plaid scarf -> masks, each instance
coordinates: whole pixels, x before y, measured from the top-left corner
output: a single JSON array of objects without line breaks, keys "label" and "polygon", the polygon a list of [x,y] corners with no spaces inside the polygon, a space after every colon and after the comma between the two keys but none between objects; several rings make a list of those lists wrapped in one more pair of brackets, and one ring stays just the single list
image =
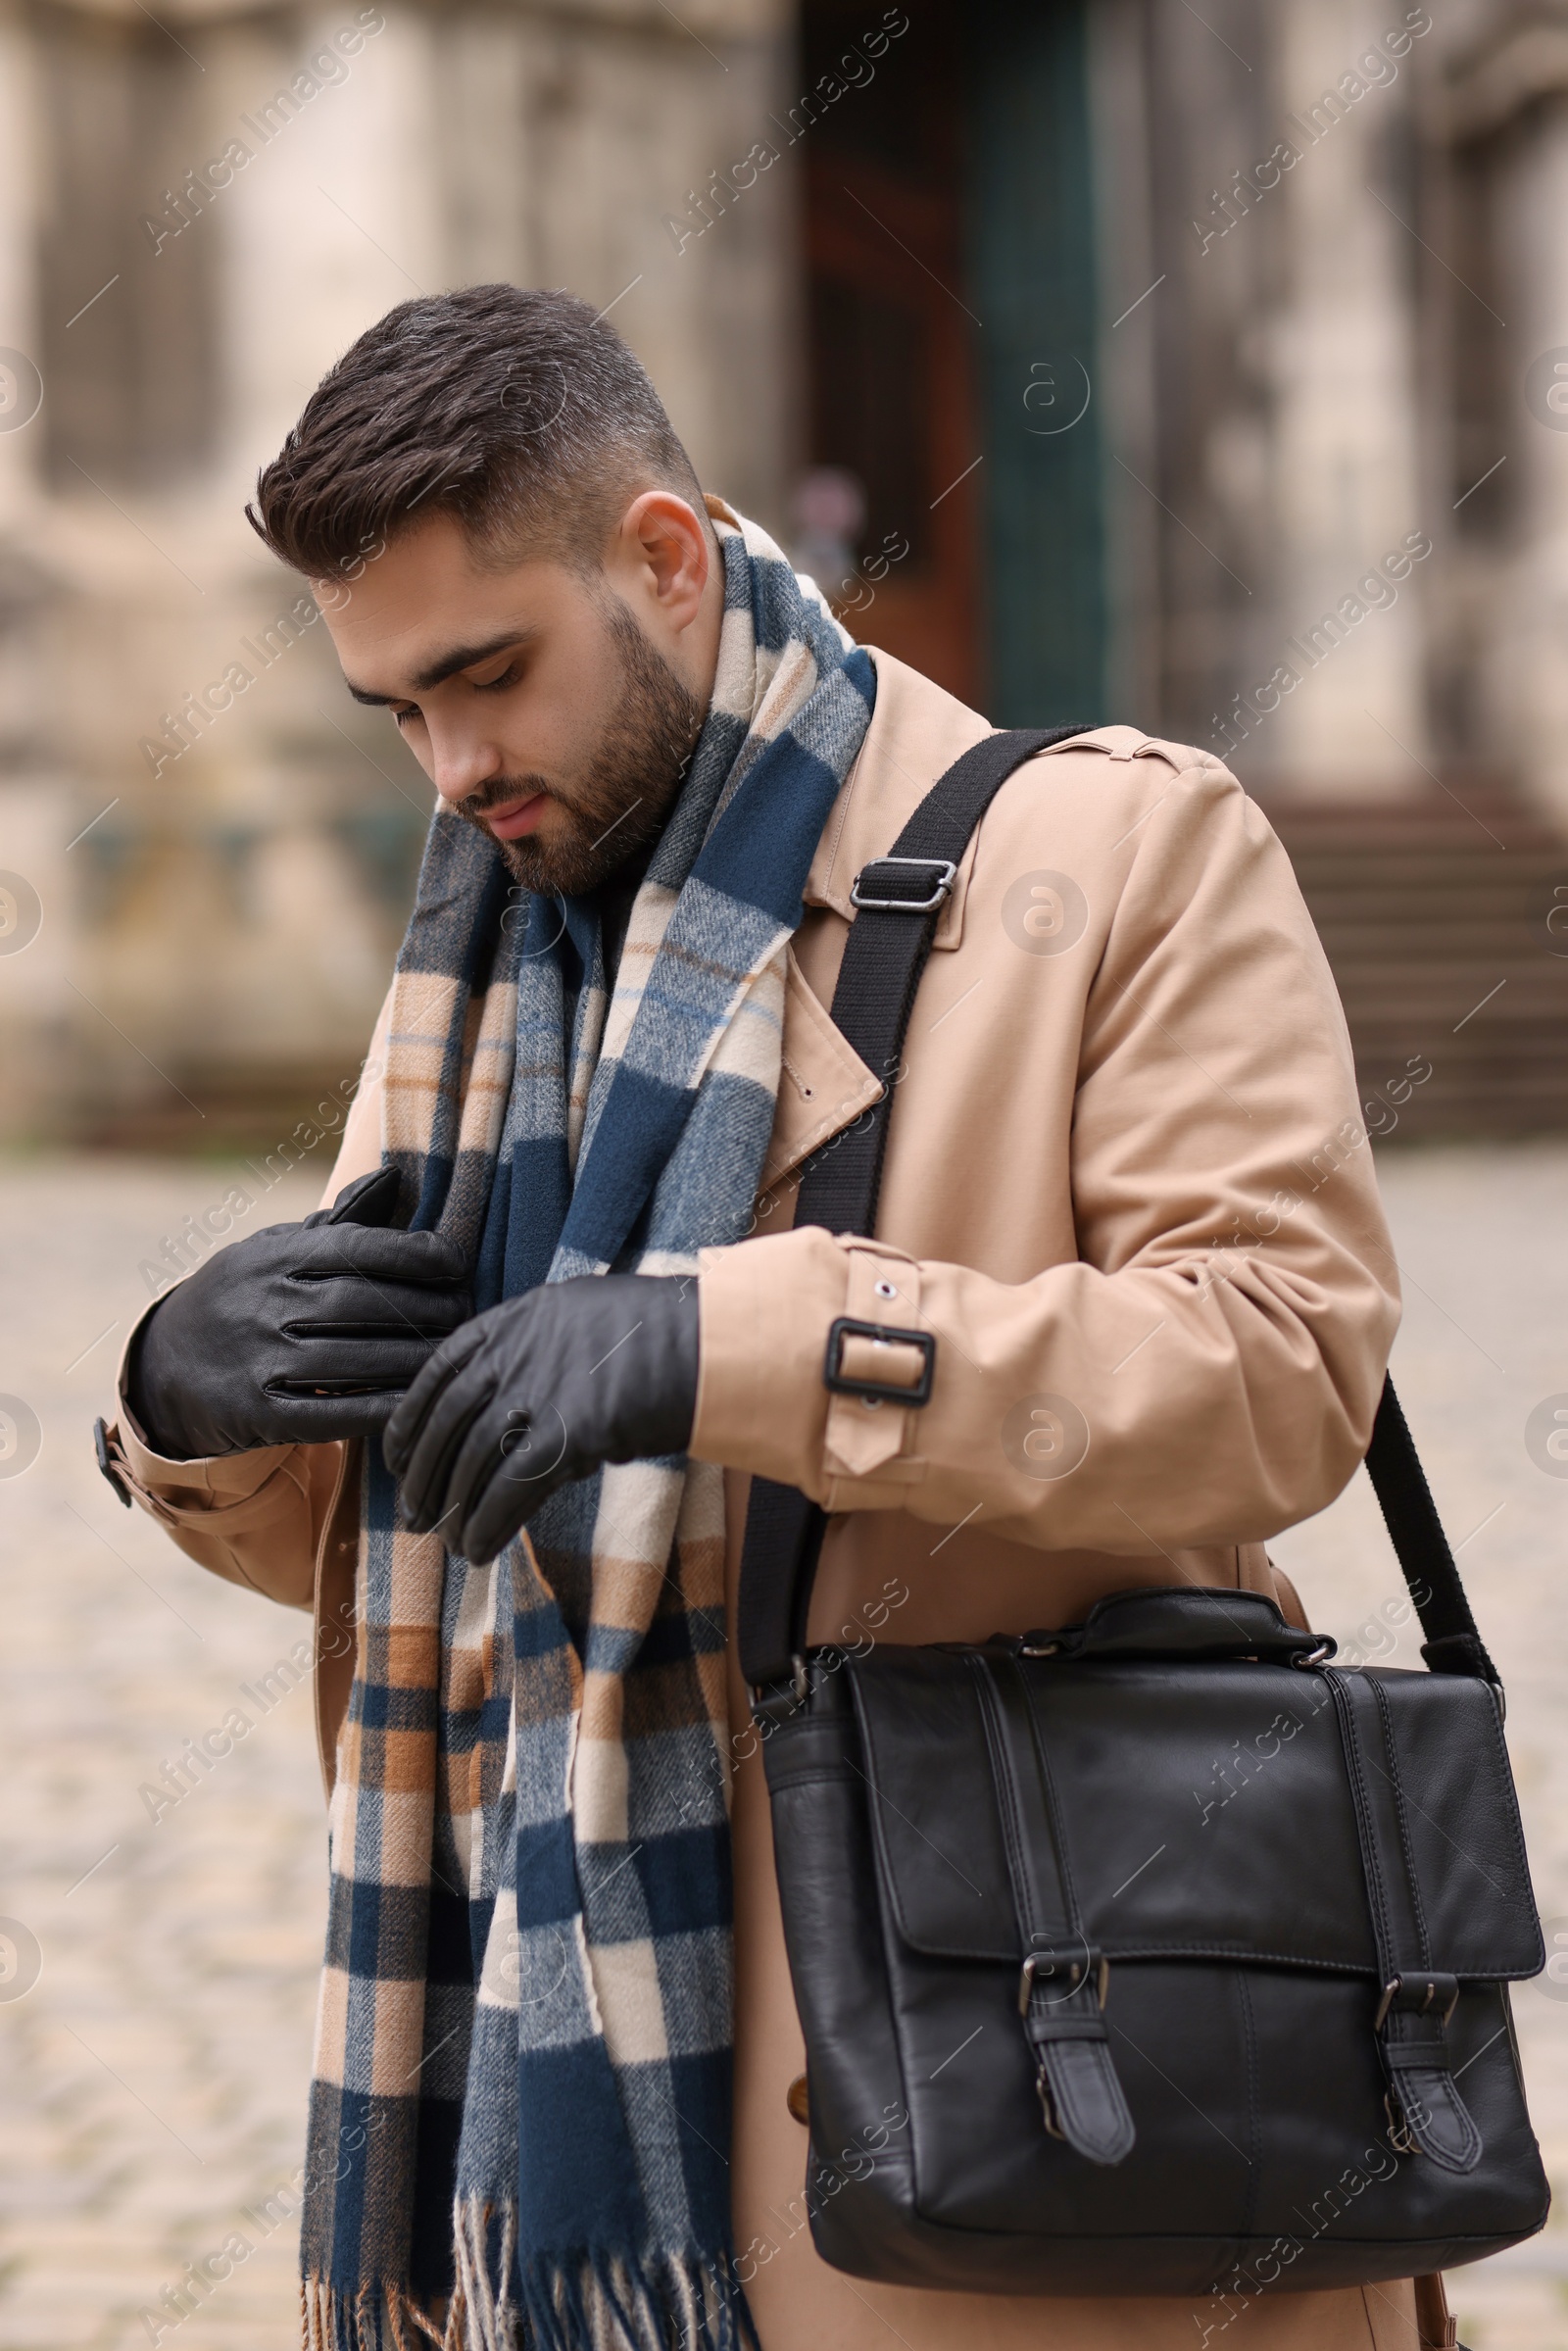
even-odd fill
[{"label": "plaid scarf", "polygon": [[[329,1923],[318,2018],[302,2248],[308,2351],[404,2351],[423,2338],[455,2351],[731,2350],[754,2337],[729,2237],[732,1992],[722,1472],[679,1458],[612,1466],[558,1491],[494,1563],[476,1568],[398,1523],[396,1485],[368,1445],[358,1577],[359,1649],[331,1816]],[[813,850],[865,731],[875,687],[871,665],[760,530],[717,514],[725,604],[714,694],[688,771],[635,901],[612,997],[596,906],[514,890],[493,842],[450,811],[435,814],[392,995],[383,1156],[402,1171],[415,1225],[454,1234],[471,1256],[477,1309],[546,1281],[614,1268],[677,1274],[745,1232],[772,1121],[780,1066],[785,956]]]}]

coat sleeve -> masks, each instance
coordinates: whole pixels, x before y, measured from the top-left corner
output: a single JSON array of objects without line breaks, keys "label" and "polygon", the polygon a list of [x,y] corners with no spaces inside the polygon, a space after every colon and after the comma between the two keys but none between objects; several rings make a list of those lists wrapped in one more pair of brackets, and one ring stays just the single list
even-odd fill
[{"label": "coat sleeve", "polygon": [[[701,1261],[702,1379],[692,1451],[699,1457],[799,1486],[830,1511],[900,1508],[946,1528],[979,1515],[996,1537],[1044,1548],[1122,1552],[1260,1541],[1325,1506],[1348,1480],[1367,1445],[1398,1310],[1396,1279],[1338,995],[1282,846],[1231,776],[1208,760],[1181,775],[1145,822],[1085,997],[1070,1119],[1071,1215],[1078,1254],[1017,1283],[809,1226],[705,1252]],[[922,1329],[937,1339],[933,1394],[922,1408],[829,1395],[822,1376],[829,1325],[839,1315]],[[910,1385],[922,1367],[916,1350],[848,1342],[846,1371]],[[1014,1083],[1049,1093],[1049,1072],[1023,1063]],[[983,1137],[968,1169],[977,1192],[988,1182]]]},{"label": "coat sleeve", "polygon": [[[109,1454],[119,1476],[137,1503],[164,1526],[178,1548],[211,1572],[288,1605],[312,1607],[318,1556],[342,1487],[345,1446],[340,1443],[283,1445],[208,1458],[170,1460],[148,1446],[125,1398],[125,1367],[137,1333],[133,1329],[122,1359],[118,1383],[118,1419],[108,1433]],[[383,1004],[322,1204],[378,1163],[387,1007]]]}]

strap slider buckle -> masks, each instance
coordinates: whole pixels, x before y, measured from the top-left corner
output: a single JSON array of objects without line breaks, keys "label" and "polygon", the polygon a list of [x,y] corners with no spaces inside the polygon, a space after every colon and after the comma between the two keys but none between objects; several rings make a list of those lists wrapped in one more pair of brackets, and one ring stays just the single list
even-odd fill
[{"label": "strap slider buckle", "polygon": [[[871,860],[855,876],[851,891],[851,901],[858,908],[906,913],[927,913],[938,907],[950,894],[956,876],[956,862],[944,858],[890,856]],[[903,885],[895,868],[927,878],[925,896],[894,896],[889,893]]]},{"label": "strap slider buckle", "polygon": [[791,1656],[791,1674],[787,1684],[753,1684],[749,1691],[751,1710],[755,1722],[772,1728],[790,1719],[805,1707],[808,1694],[808,1680],[806,1658],[798,1652]]},{"label": "strap slider buckle", "polygon": [[[933,1391],[936,1336],[916,1329],[881,1324],[850,1317],[837,1317],[830,1326],[823,1374],[824,1385],[834,1393],[857,1396],[873,1402],[892,1402],[908,1406],[926,1404]],[[850,1376],[843,1371],[844,1346],[849,1337],[868,1338],[875,1345],[916,1347],[923,1359],[919,1376],[913,1386]]]}]

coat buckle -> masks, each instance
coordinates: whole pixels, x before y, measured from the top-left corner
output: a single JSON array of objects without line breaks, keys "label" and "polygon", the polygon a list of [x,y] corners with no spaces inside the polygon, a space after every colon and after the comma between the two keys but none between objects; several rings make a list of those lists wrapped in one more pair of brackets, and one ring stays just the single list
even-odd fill
[{"label": "coat buckle", "polygon": [[[929,1400],[932,1391],[937,1345],[935,1336],[929,1332],[841,1316],[830,1325],[823,1374],[824,1385],[833,1393],[857,1396],[870,1403],[893,1402],[906,1406],[921,1406]],[[850,1376],[843,1371],[844,1343],[852,1336],[869,1339],[874,1346],[911,1347],[919,1351],[922,1361],[918,1379],[911,1385]]]}]

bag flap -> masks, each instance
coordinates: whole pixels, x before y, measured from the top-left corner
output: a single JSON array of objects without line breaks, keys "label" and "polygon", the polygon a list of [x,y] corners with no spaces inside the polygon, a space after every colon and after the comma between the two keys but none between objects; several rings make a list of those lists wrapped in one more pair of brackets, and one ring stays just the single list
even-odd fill
[{"label": "bag flap", "polygon": [[[1254,1663],[1021,1661],[1087,1937],[1111,1958],[1226,1956],[1377,1974],[1355,1819],[1335,1708],[1322,1675]],[[1016,1962],[1020,1948],[972,1651],[885,1645],[847,1665],[863,1743],[869,1807],[883,1885],[900,1935],[914,1949],[938,1956]],[[1494,1699],[1484,1684],[1455,1677],[1384,1672],[1417,1880],[1436,1969],[1479,1981],[1531,1975],[1541,1967],[1540,1935]]]},{"label": "bag flap", "polygon": [[[1386,1695],[1407,1837],[1434,1967],[1446,1966],[1438,1953],[1485,1947],[1498,1977],[1526,1977],[1538,1974],[1546,1962],[1512,1778],[1496,1703],[1488,1684],[1468,1676],[1368,1669]],[[1466,1958],[1446,1971],[1464,1976],[1475,1964]],[[1507,1965],[1494,1964],[1500,1952],[1508,1953]]]}]

